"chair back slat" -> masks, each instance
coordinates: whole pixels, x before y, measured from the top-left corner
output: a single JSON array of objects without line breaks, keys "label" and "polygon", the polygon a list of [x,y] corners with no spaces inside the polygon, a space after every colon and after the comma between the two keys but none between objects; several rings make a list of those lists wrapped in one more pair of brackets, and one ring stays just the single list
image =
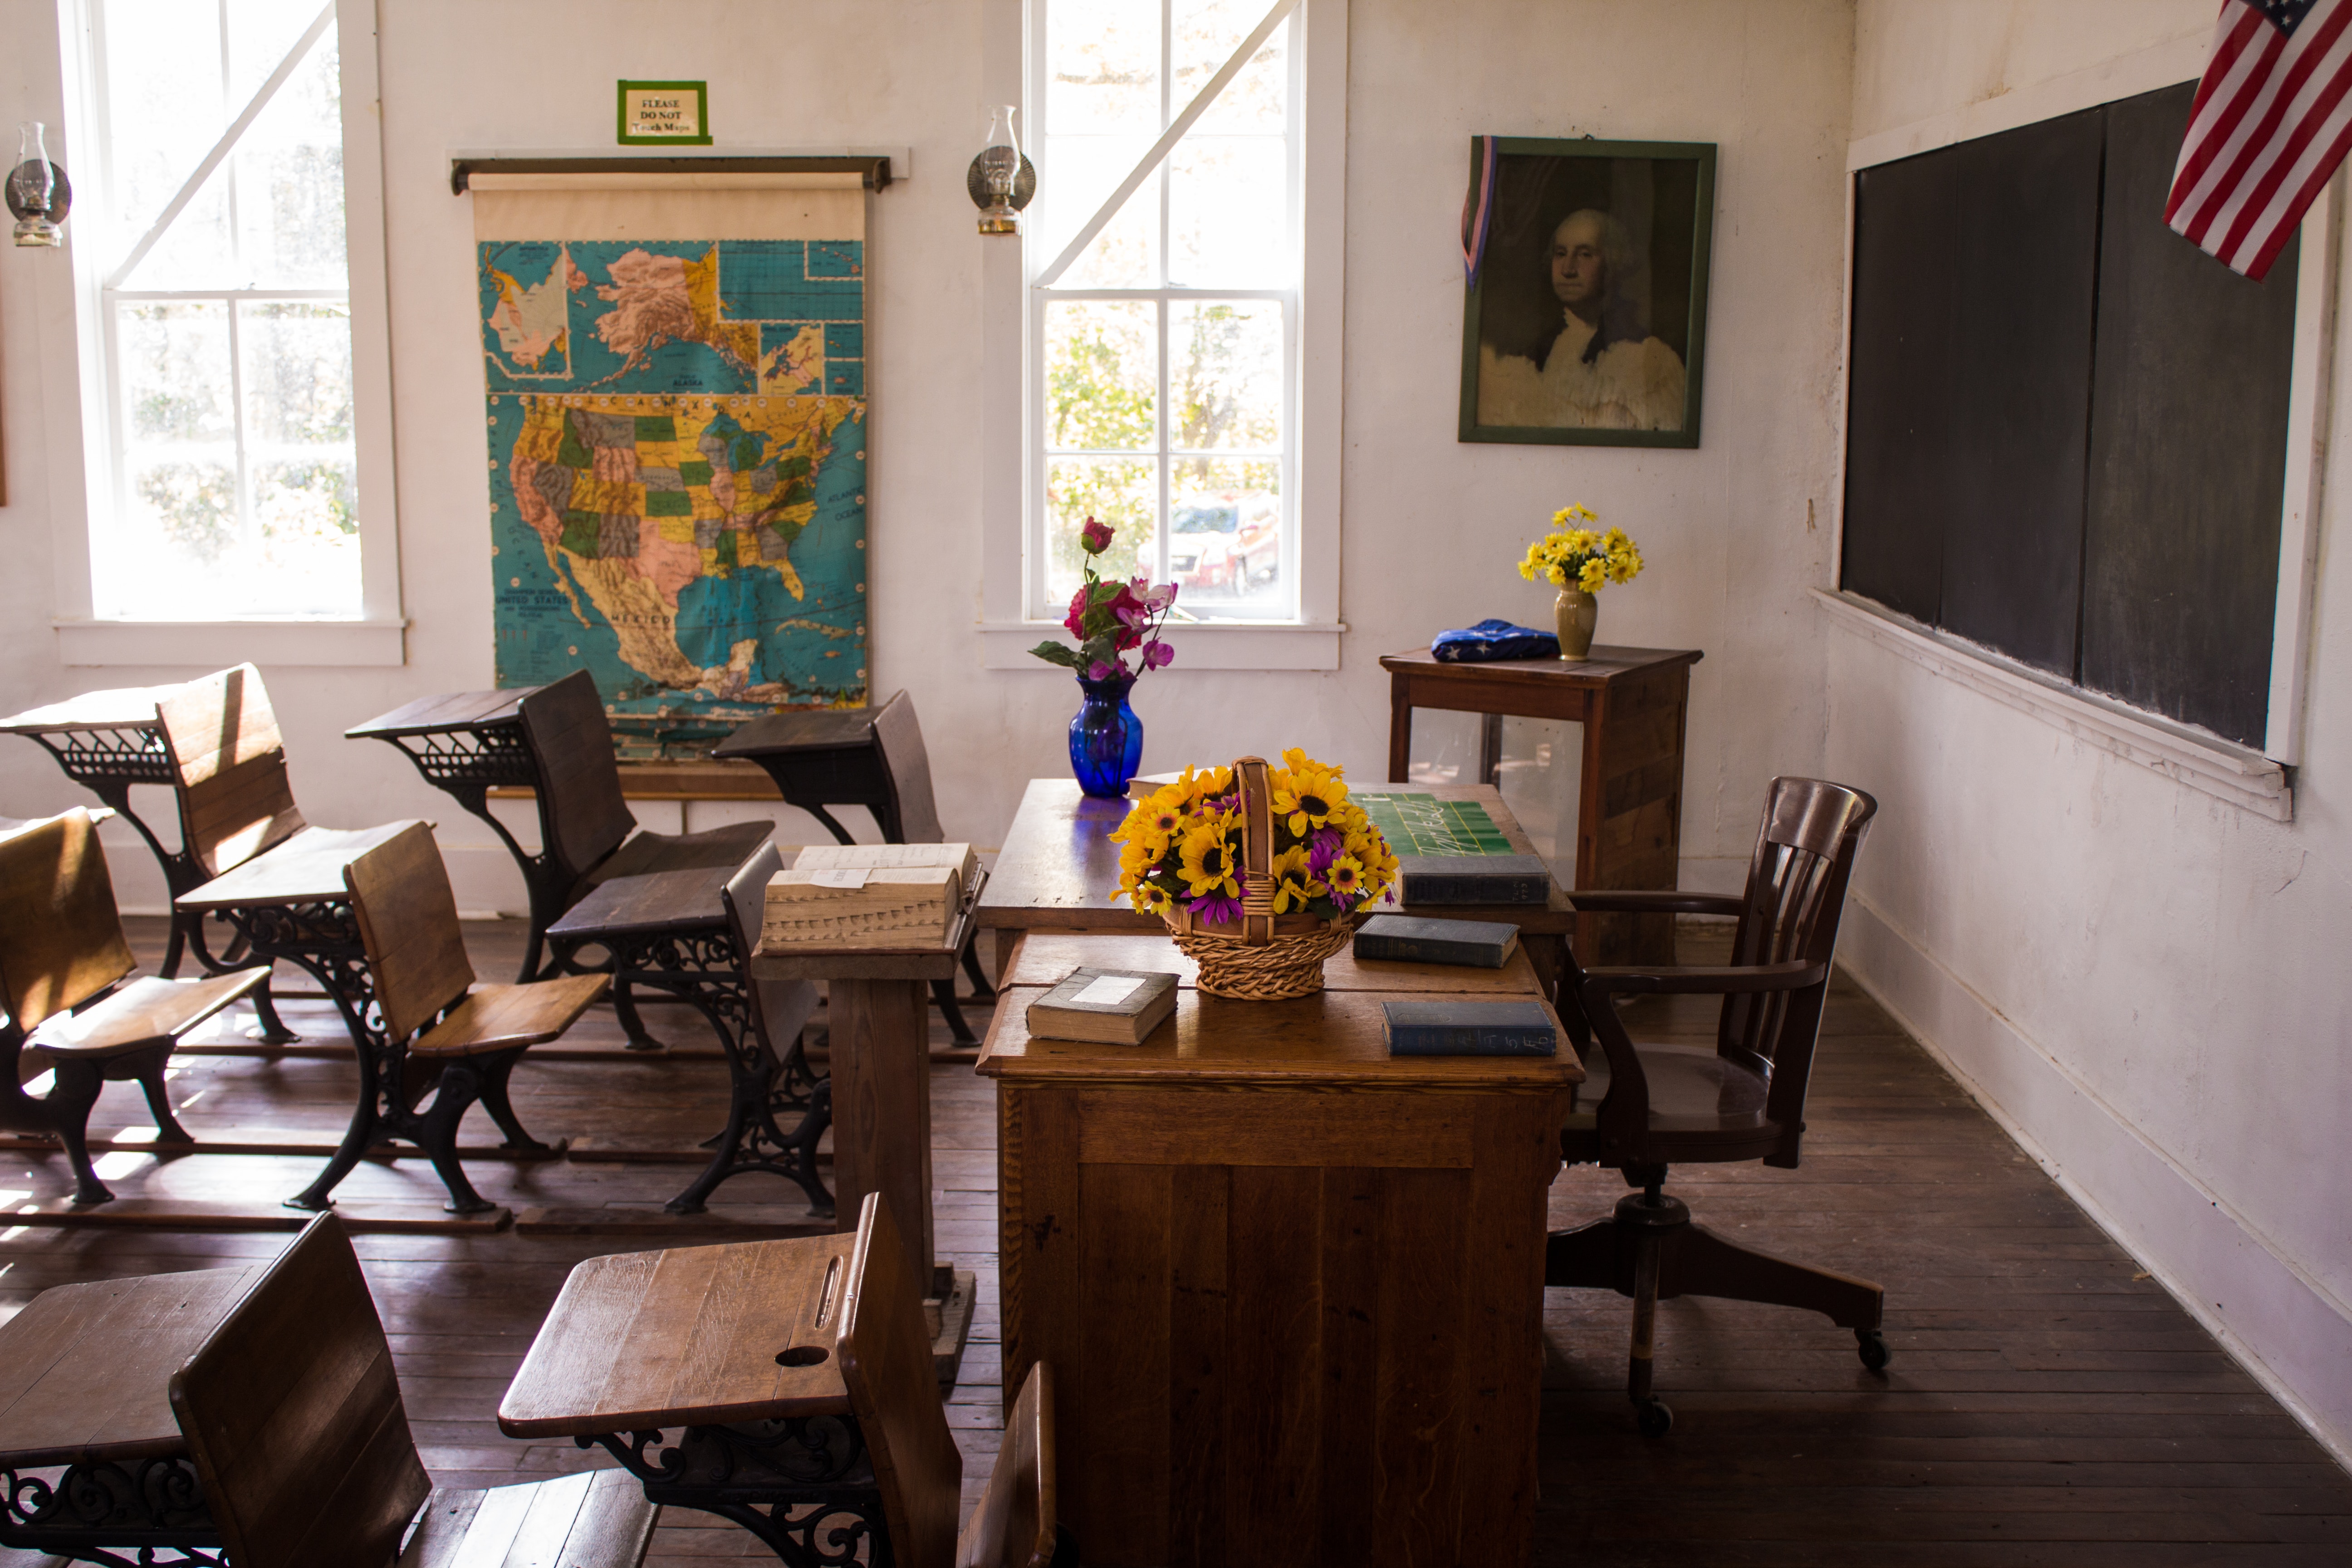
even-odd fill
[{"label": "chair back slat", "polygon": [[185,683],[159,701],[157,710],[173,766],[184,844],[208,873],[216,877],[293,836],[306,825],[291,793],[282,738],[257,669],[248,663]]},{"label": "chair back slat", "polygon": [[[1751,862],[1731,963],[1750,966],[1796,961],[1828,963],[1833,955],[1846,877],[1876,803],[1861,792],[1826,781],[1785,777],[1773,780]],[[1818,1025],[1820,996],[1801,993],[1730,994],[1725,998],[1718,1028],[1718,1052],[1753,1065],[1780,1063],[1801,1019]],[[1801,1047],[1809,1060],[1811,1042],[1809,1037]]]},{"label": "chair back slat", "polygon": [[636,825],[624,797],[610,723],[592,676],[583,669],[541,689],[520,701],[519,710],[536,771],[536,793],[544,849],[576,879],[588,873],[629,837]]},{"label": "chair back slat", "polygon": [[1008,1415],[995,1465],[981,1500],[958,1543],[956,1568],[1049,1568],[1055,1555],[1058,1531],[1052,1381],[1049,1364],[1040,1360],[1034,1366]]},{"label": "chair back slat", "polygon": [[229,1559],[240,1568],[316,1568],[319,1564],[387,1565],[431,1483],[416,1454],[385,1337],[358,1261],[338,1218],[330,1212],[313,1220],[171,1380],[168,1393]]},{"label": "chair back slat", "polygon": [[873,731],[875,744],[882,752],[898,821],[898,841],[911,844],[945,842],[938,814],[927,753],[911,695],[903,690],[893,696],[876,717]]},{"label": "chair back slat", "polygon": [[767,884],[782,868],[782,856],[772,840],[764,844],[723,886],[721,895],[738,965],[742,969],[753,996],[752,1016],[755,1028],[775,1060],[782,1061],[821,1001],[814,982],[805,980],[771,981],[751,976],[749,965],[760,940]]},{"label": "chair back slat", "polygon": [[879,1194],[868,1194],[862,1207],[844,1299],[835,1350],[851,1406],[860,1425],[883,1497],[894,1560],[904,1568],[948,1568],[953,1561],[961,1496],[961,1459],[942,1412],[934,1362],[921,1306],[922,1289]]},{"label": "chair back slat", "polygon": [[394,1040],[404,1040],[466,994],[476,977],[465,948],[451,885],[429,826],[418,821],[351,862],[344,870],[386,1030]]},{"label": "chair back slat", "polygon": [[28,1033],[46,1019],[77,1005],[119,981],[135,966],[123,935],[103,851],[89,812],[78,805],[58,816],[0,840],[0,1002],[17,1028]]}]

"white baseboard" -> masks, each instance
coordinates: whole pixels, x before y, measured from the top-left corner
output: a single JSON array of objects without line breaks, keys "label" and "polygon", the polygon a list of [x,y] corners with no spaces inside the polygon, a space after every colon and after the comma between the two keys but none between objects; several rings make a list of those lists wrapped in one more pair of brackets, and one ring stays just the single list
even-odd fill
[{"label": "white baseboard", "polygon": [[2190,1173],[2130,1125],[2120,1113],[1859,894],[1850,894],[1838,962],[2119,1245],[2128,1252],[2343,1464],[2352,1468],[2352,1310],[2294,1264]]}]

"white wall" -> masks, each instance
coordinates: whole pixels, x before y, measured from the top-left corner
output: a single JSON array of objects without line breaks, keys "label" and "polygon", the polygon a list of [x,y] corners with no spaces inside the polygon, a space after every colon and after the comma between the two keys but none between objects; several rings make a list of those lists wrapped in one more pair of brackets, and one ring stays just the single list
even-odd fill
[{"label": "white wall", "polygon": [[[2344,547],[2352,486],[2340,473],[2325,503],[2305,743],[2291,823],[2274,823],[2098,749],[1840,628],[1830,635],[1828,773],[1875,793],[1883,808],[1856,880],[1844,958],[1863,982],[1950,1062],[2106,1226],[2301,1412],[2339,1454],[2352,1453],[2352,988],[2345,975],[2352,922],[2352,562]],[[2177,41],[2210,31],[2211,0],[1864,2],[1858,18],[1853,134],[1876,139],[2009,91],[2134,75],[2136,60],[2180,58]],[[2352,386],[2339,353],[2333,447],[2352,436]],[[2200,48],[2159,80],[2196,74]],[[2050,112],[2117,95],[2103,90]]]},{"label": "white wall", "polygon": [[[1490,613],[1541,621],[1549,596],[1518,581],[1511,563],[1554,508],[1582,500],[1642,540],[1650,571],[1606,597],[1603,640],[1706,649],[1695,678],[1684,838],[1689,881],[1734,877],[1768,776],[1820,765],[1822,637],[1798,593],[1827,570],[1850,14],[1839,0],[1664,4],[1628,0],[1354,0],[1350,91],[1341,669],[1315,675],[1161,671],[1141,686],[1148,769],[1299,744],[1373,781],[1384,768],[1387,683],[1375,657]],[[915,175],[872,203],[874,687],[916,693],[950,833],[997,843],[1026,777],[1062,772],[1075,692],[1061,671],[983,671],[978,647],[977,404],[1014,389],[979,353],[979,239],[961,176],[985,121],[980,75],[982,0],[669,0],[656,27],[631,0],[402,0],[380,7],[401,539],[409,664],[387,669],[266,668],[307,812],[337,826],[413,815],[436,819],[467,907],[519,907],[520,884],[485,831],[380,746],[341,741],[343,727],[414,696],[490,682],[488,498],[468,202],[447,192],[452,150],[610,146],[612,81],[624,77],[709,79],[719,148],[826,143],[911,146]],[[1462,289],[1455,237],[1468,137],[1476,132],[1712,140],[1722,144],[1703,447],[1692,452],[1458,446],[1453,437]],[[0,593],[0,706],[11,709],[82,689],[182,678],[188,670],[63,668],[47,627],[50,517],[37,470],[40,408],[70,385],[67,352],[37,353],[25,274],[57,258],[11,255],[0,266],[8,449],[19,477]],[[0,0],[1,71],[32,73],[22,98],[49,93],[56,0]],[[21,816],[84,799],[28,742],[0,743],[0,810]],[[161,902],[151,865],[127,845],[112,858],[128,903]],[[785,812],[788,842],[818,830]],[[649,824],[676,826],[675,808],[646,808]]]}]

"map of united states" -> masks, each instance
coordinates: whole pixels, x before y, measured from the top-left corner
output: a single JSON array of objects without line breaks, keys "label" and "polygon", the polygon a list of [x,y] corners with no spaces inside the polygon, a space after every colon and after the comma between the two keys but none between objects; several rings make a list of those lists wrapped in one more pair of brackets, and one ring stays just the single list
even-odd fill
[{"label": "map of united states", "polygon": [[866,700],[865,436],[862,247],[853,241],[484,242],[480,257],[483,338],[488,392],[499,684],[525,686],[588,667],[618,721],[639,718],[673,731],[719,730],[776,707],[854,704]]}]

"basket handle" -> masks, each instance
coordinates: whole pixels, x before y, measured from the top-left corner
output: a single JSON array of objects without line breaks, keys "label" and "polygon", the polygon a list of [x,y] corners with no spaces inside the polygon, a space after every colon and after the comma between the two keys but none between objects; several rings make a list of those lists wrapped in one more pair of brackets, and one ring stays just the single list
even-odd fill
[{"label": "basket handle", "polygon": [[1270,868],[1273,853],[1272,795],[1266,763],[1260,757],[1245,757],[1235,761],[1234,770],[1242,801],[1244,838],[1243,852],[1244,884],[1242,929],[1244,945],[1252,949],[1270,945],[1274,933],[1273,888]]}]

